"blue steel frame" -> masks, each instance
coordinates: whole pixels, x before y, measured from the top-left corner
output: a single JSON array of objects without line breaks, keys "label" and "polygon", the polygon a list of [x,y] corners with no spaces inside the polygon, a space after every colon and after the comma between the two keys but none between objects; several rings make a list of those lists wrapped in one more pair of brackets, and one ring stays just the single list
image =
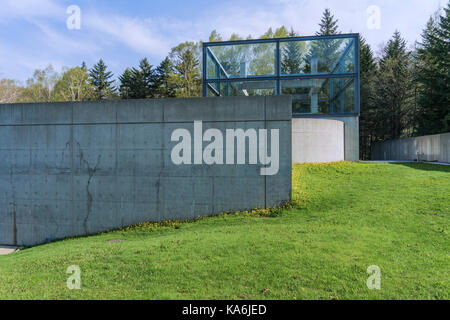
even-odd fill
[{"label": "blue steel frame", "polygon": [[[338,117],[359,116],[360,112],[360,48],[359,33],[351,33],[349,34],[344,34],[325,36],[312,36],[266,39],[242,40],[232,41],[210,42],[204,42],[202,46],[202,60],[203,96],[206,97],[208,87],[218,95],[221,94],[210,84],[216,84],[220,79],[220,83],[224,83],[226,92],[228,92],[229,82],[242,82],[268,80],[276,81],[275,94],[277,95],[281,94],[281,80],[306,79],[318,79],[349,78],[356,82],[355,89],[355,112],[351,113],[336,113],[334,110],[334,102],[339,95],[352,81],[348,81],[338,93],[334,94],[332,84],[330,95],[330,113],[295,113],[292,117]],[[348,45],[341,55],[341,57],[345,56],[354,43],[355,68],[353,73],[343,73],[333,74],[339,64],[342,68],[341,58],[338,60],[330,73],[306,74],[293,74],[285,75],[281,74],[280,43],[291,41],[326,40],[341,39],[347,39],[352,38],[352,40]],[[238,45],[258,44],[262,43],[276,43],[275,60],[275,75],[251,76],[243,78],[237,77],[229,78],[231,77],[220,78],[220,70],[216,78],[207,79],[207,55],[211,55],[212,59],[215,60],[222,72],[227,75],[226,71],[209,48],[216,46]]]}]

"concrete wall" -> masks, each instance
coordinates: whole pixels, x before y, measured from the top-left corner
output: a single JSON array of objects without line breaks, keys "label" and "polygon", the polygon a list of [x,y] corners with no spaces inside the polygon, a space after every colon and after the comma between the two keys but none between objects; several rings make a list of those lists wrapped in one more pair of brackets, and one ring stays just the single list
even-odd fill
[{"label": "concrete wall", "polygon": [[[120,101],[69,103],[0,105],[0,245],[33,245],[61,238],[95,233],[141,222],[192,218],[203,215],[261,207],[271,207],[291,199],[291,98],[282,96],[266,97],[246,97]],[[193,131],[194,120],[203,120],[203,128],[234,129],[238,128],[279,129],[280,164],[278,174],[270,176],[260,174],[261,165],[174,165],[170,156],[172,148],[179,142],[171,142],[171,134],[177,127]]]},{"label": "concrete wall", "polygon": [[375,143],[372,147],[372,160],[409,160],[430,161],[445,162],[450,163],[450,133],[433,135],[402,139],[385,141],[386,142]]},{"label": "concrete wall", "polygon": [[340,121],[326,119],[308,118],[297,118],[292,120],[292,149],[293,163],[312,163],[340,161],[344,161],[344,123]]},{"label": "concrete wall", "polygon": [[345,160],[350,161],[359,161],[359,117],[328,117],[326,118],[295,118],[292,120],[293,138],[293,163],[324,162],[341,161]]},{"label": "concrete wall", "polygon": [[347,116],[343,117],[331,117],[327,119],[332,119],[340,121],[344,123],[344,157],[346,161],[359,161],[359,117]]}]

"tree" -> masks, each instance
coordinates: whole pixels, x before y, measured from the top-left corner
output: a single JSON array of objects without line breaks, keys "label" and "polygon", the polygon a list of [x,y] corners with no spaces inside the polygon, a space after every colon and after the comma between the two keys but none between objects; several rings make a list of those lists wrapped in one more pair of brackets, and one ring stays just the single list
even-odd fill
[{"label": "tree", "polygon": [[[304,42],[292,41],[288,41],[282,49],[281,56],[281,72],[284,74],[296,74],[300,73],[302,68],[303,62]],[[290,37],[294,37],[299,36],[292,28],[288,35]]]},{"label": "tree", "polygon": [[413,91],[411,60],[411,53],[406,50],[406,41],[402,38],[400,33],[396,31],[393,36],[382,50],[382,56],[379,63],[379,70],[376,81],[376,102],[377,108],[376,112],[378,137],[382,140],[395,139],[402,137],[411,135],[411,119],[413,118],[411,114],[414,96]]},{"label": "tree", "polygon": [[372,142],[376,139],[376,133],[374,130],[377,124],[375,105],[375,80],[377,69],[376,62],[370,45],[361,36],[360,41],[360,119],[359,123],[360,131],[360,159],[370,159]]},{"label": "tree", "polygon": [[222,41],[222,36],[215,30],[213,30],[210,35],[209,38],[209,42],[213,42]]},{"label": "tree", "polygon": [[40,69],[35,70],[33,77],[27,80],[27,84],[22,96],[21,100],[25,102],[51,102],[53,98],[53,93],[54,87],[60,77],[58,73],[53,69],[52,65],[48,65],[45,69],[40,70]]},{"label": "tree", "polygon": [[133,74],[129,67],[127,68],[122,75],[119,76],[119,80],[120,84],[119,89],[119,94],[122,100],[123,99],[129,99],[131,98],[131,94],[133,82]]},{"label": "tree", "polygon": [[0,103],[13,103],[18,102],[23,91],[23,88],[19,86],[17,82],[15,80],[7,79],[1,79],[0,82]]},{"label": "tree", "polygon": [[416,54],[416,69],[415,78],[418,84],[418,110],[416,118],[418,135],[438,134],[450,131],[450,32],[450,1],[442,16],[430,19],[425,29],[422,34],[422,42],[418,44],[418,48]]},{"label": "tree", "polygon": [[112,72],[107,71],[107,66],[101,58],[98,63],[89,71],[90,82],[93,87],[94,93],[94,99],[100,100],[109,99],[113,97],[116,89],[113,84],[115,82],[112,80],[110,80],[113,76]]},{"label": "tree", "polygon": [[[339,49],[343,41],[342,39],[321,39],[323,40],[311,42],[311,47],[310,51],[305,58],[305,73],[326,72],[331,72],[333,67],[338,59],[341,53]],[[335,35],[340,33],[338,30],[338,20],[334,18],[329,9],[325,9],[320,23],[319,24],[319,30],[315,35],[320,36]],[[315,60],[317,64],[317,67],[313,66],[315,65]]]},{"label": "tree", "polygon": [[167,56],[160,64],[156,69],[155,84],[155,97],[160,98],[168,98],[176,96],[176,89],[175,84],[172,82],[174,69],[172,63]]},{"label": "tree", "polygon": [[89,73],[84,63],[81,67],[67,68],[64,71],[61,77],[54,87],[54,101],[83,101],[92,99],[94,94],[94,90],[90,82],[89,77]]},{"label": "tree", "polygon": [[175,84],[177,97],[193,97],[200,96],[201,92],[201,76],[199,58],[198,60],[199,53],[198,44],[191,42],[184,42],[172,49],[169,58],[174,67],[174,72],[171,76],[171,81]]},{"label": "tree", "polygon": [[143,58],[140,62],[138,68],[131,68],[131,81],[130,88],[129,97],[133,99],[149,99],[155,97],[155,86],[156,76],[152,66],[149,62],[147,58]]},{"label": "tree", "polygon": [[326,8],[322,16],[320,24],[319,22],[320,29],[316,34],[317,36],[334,35],[339,33],[338,30],[338,20],[334,18],[334,17],[331,13],[330,9]]}]

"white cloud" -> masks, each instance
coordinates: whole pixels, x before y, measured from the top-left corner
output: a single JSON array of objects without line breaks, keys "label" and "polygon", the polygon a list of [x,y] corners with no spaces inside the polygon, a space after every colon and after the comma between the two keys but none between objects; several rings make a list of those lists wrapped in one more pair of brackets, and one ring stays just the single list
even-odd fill
[{"label": "white cloud", "polygon": [[19,18],[27,20],[27,19],[40,18],[52,18],[60,20],[66,18],[65,13],[65,9],[61,6],[57,4],[52,0],[0,0],[3,2],[1,4],[0,17],[3,22],[10,20]]},{"label": "white cloud", "polygon": [[128,47],[137,52],[144,55],[152,55],[162,57],[170,48],[169,44],[164,38],[158,30],[155,30],[144,20],[135,19],[117,15],[100,15],[95,13],[93,14],[88,14],[84,17],[83,28],[86,28],[86,32],[92,32],[92,35],[102,38],[104,41],[117,42]]}]

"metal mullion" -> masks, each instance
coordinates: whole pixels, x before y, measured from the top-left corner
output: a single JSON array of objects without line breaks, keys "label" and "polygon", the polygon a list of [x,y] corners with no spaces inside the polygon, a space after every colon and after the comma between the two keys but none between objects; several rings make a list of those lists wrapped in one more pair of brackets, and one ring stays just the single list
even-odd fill
[{"label": "metal mullion", "polygon": [[276,83],[276,88],[275,93],[278,95],[282,94],[281,93],[281,85],[280,81],[281,69],[281,62],[280,47],[280,43],[278,40],[276,43],[276,58],[275,56],[276,64],[276,72],[277,76]]},{"label": "metal mullion", "polygon": [[354,73],[344,73],[340,74],[318,74],[313,76],[309,75],[280,75],[279,77],[275,76],[256,76],[244,78],[233,78],[219,79],[221,78],[206,79],[207,82],[222,81],[237,82],[244,81],[254,81],[273,80],[271,81],[280,80],[286,80],[309,79],[317,79],[340,78],[356,78],[358,74]]},{"label": "metal mullion", "polygon": [[202,83],[202,89],[203,97],[206,97],[207,95],[207,85],[206,78],[207,68],[207,61],[206,50],[207,48],[203,42],[202,49],[202,54],[203,52],[202,61],[203,68],[202,71],[202,78],[203,76]]},{"label": "metal mullion", "polygon": [[324,36],[315,36],[293,37],[284,38],[268,39],[262,39],[240,40],[227,41],[215,42],[205,42],[204,45],[208,47],[218,46],[235,45],[257,44],[264,43],[284,42],[293,41],[302,41],[325,40],[341,39],[350,38],[358,38],[359,34],[355,33],[350,33],[348,34],[343,34]]},{"label": "metal mullion", "polygon": [[356,43],[355,44],[355,73],[357,74],[356,79],[355,85],[356,87],[354,100],[355,106],[354,110],[359,116],[360,112],[360,45],[359,34],[358,34]]}]

